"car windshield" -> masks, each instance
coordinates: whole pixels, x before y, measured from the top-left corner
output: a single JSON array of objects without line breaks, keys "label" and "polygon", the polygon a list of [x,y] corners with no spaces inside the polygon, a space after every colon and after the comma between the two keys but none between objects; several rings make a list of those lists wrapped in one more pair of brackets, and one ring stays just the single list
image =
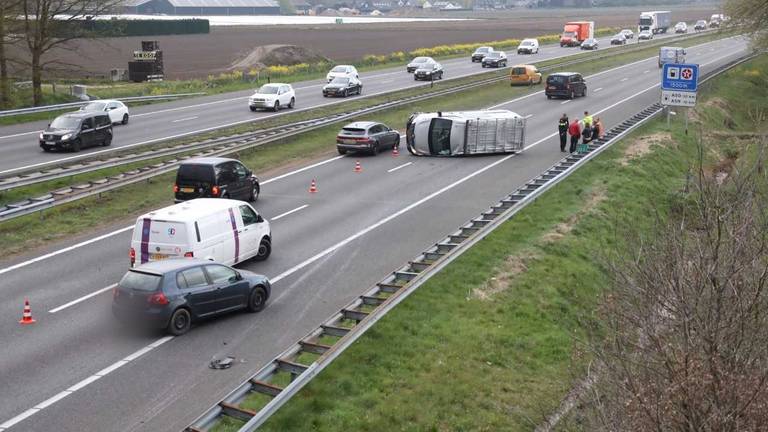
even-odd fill
[{"label": "car windshield", "polygon": [[624,38],[624,35],[620,33],[614,36],[615,39],[619,39]]},{"label": "car windshield", "polygon": [[106,108],[106,103],[100,102],[93,102],[95,103],[90,103],[80,108],[81,111],[87,111],[91,112],[98,111],[102,111]]},{"label": "car windshield", "polygon": [[623,33],[632,33],[632,31],[628,29],[624,29],[620,32]]},{"label": "car windshield", "polygon": [[587,39],[583,42],[586,44],[593,44],[597,41],[594,39]]},{"label": "car windshield", "polygon": [[414,59],[412,63],[426,63],[430,60],[426,57],[418,57]]},{"label": "car windshield", "polygon": [[575,37],[576,35],[576,33],[574,32],[564,32],[563,35],[565,37]]},{"label": "car windshield", "polygon": [[58,117],[51,123],[50,127],[56,129],[75,129],[79,127],[80,123],[80,119],[78,118],[66,116],[61,116],[63,117]]},{"label": "car windshield", "polygon": [[343,84],[345,85],[349,83],[350,79],[345,77],[336,77],[330,82],[333,84]]},{"label": "car windshield", "polygon": [[155,291],[158,289],[162,277],[159,275],[147,273],[131,270],[126,273],[119,283],[120,287],[127,290],[144,291],[150,292]]},{"label": "car windshield", "polygon": [[342,133],[346,135],[365,135],[366,130],[361,128],[353,127],[346,127],[342,128]]},{"label": "car windshield", "polygon": [[512,70],[511,74],[514,75],[526,75],[526,68],[524,67],[514,67],[516,68],[512,68]]},{"label": "car windshield", "polygon": [[532,46],[533,44],[533,42],[531,41],[523,41],[521,45],[524,46]]},{"label": "car windshield", "polygon": [[555,75],[550,75],[547,79],[547,83],[550,84],[555,84],[553,83],[561,84],[567,82],[567,78],[565,76]]},{"label": "car windshield", "polygon": [[490,51],[491,50],[487,47],[481,47],[476,50],[477,53],[486,53]]},{"label": "car windshield", "polygon": [[347,72],[347,68],[344,66],[335,66],[337,67],[333,68],[331,72],[343,73]]},{"label": "car windshield", "polygon": [[418,67],[420,68],[418,69],[428,69],[432,70],[435,65],[435,63],[430,62],[426,62]]},{"label": "car windshield", "polygon": [[264,85],[256,92],[259,94],[277,94],[278,92],[279,87],[274,85]]},{"label": "car windshield", "polygon": [[697,25],[704,25],[705,23],[705,21],[701,20],[697,22]]}]

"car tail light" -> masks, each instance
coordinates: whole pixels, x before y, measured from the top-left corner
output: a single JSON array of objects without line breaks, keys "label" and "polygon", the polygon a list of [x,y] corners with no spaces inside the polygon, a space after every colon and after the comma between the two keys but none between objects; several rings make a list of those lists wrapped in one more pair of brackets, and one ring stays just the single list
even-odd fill
[{"label": "car tail light", "polygon": [[179,191],[179,186],[176,184],[174,184],[173,187],[173,191],[174,193],[178,193]]},{"label": "car tail light", "polygon": [[135,264],[136,257],[136,253],[134,248],[130,248],[129,253],[130,263],[133,267],[133,264]]},{"label": "car tail light", "polygon": [[192,258],[194,257],[194,253],[192,252],[186,252],[184,255],[184,257],[188,258]]},{"label": "car tail light", "polygon": [[362,142],[367,143],[371,141],[369,138],[356,138],[355,140],[359,142]]},{"label": "car tail light", "polygon": [[151,304],[159,305],[163,306],[169,304],[169,302],[166,296],[162,293],[156,293],[148,297],[148,302]]},{"label": "car tail light", "polygon": [[220,191],[218,186],[213,186],[211,189],[212,196],[216,197],[217,196],[219,195]]}]

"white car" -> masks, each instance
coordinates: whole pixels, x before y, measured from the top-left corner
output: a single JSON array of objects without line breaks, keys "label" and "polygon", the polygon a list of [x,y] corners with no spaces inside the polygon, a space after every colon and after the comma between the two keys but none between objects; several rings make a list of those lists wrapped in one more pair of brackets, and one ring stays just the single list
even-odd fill
[{"label": "white car", "polygon": [[684,22],[678,22],[675,26],[675,33],[686,33],[688,32],[688,28],[686,23]]},{"label": "white car", "polygon": [[520,54],[526,53],[527,54],[533,54],[539,52],[539,43],[537,39],[531,38],[529,39],[523,39],[517,48],[517,53]]},{"label": "white car", "polygon": [[649,40],[653,39],[653,33],[649,30],[642,30],[638,35],[638,40]]},{"label": "white car", "polygon": [[359,79],[359,74],[355,66],[347,65],[338,65],[329,71],[326,77],[327,81],[330,82],[336,77],[351,78]]},{"label": "white car", "polygon": [[79,111],[90,112],[107,112],[113,125],[119,123],[124,125],[128,123],[130,115],[127,106],[118,100],[98,100],[88,103],[87,105],[80,107]]},{"label": "white car", "polygon": [[415,57],[411,62],[406,65],[406,71],[409,73],[413,73],[418,69],[428,64],[437,62],[431,57]]},{"label": "white car", "polygon": [[624,29],[619,32],[624,35],[626,39],[633,39],[634,37],[634,33],[632,30],[628,29]]},{"label": "white car", "polygon": [[257,90],[249,99],[249,106],[251,111],[255,111],[258,109],[270,109],[274,111],[278,111],[282,107],[294,108],[295,104],[295,92],[290,84],[279,83],[265,84]]}]

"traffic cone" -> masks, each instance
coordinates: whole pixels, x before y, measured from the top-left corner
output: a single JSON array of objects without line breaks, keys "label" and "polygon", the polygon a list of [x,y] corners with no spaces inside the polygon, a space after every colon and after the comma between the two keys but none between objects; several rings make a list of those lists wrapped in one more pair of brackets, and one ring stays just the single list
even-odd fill
[{"label": "traffic cone", "polygon": [[312,179],[311,184],[309,190],[310,193],[315,193],[318,191],[315,179]]},{"label": "traffic cone", "polygon": [[37,321],[32,318],[31,309],[29,302],[29,300],[25,298],[25,304],[23,312],[23,316],[21,320],[19,322],[20,324],[25,325],[33,324]]},{"label": "traffic cone", "polygon": [[362,172],[362,168],[360,163],[358,159],[355,164],[354,172],[358,173]]},{"label": "traffic cone", "polygon": [[396,145],[393,149],[392,154],[393,157],[395,157],[399,156],[399,150],[397,146]]}]

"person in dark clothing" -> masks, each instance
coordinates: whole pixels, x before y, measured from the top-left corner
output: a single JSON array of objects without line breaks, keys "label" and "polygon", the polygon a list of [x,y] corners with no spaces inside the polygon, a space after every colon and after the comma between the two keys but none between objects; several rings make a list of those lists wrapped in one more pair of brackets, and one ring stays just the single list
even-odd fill
[{"label": "person in dark clothing", "polygon": [[565,153],[565,149],[567,141],[569,124],[569,120],[565,112],[559,120],[558,125],[558,129],[560,141],[560,151]]},{"label": "person in dark clothing", "polygon": [[570,153],[574,153],[576,151],[580,136],[581,136],[581,129],[580,124],[578,119],[574,119],[571,123],[569,127],[568,132],[571,138],[570,147],[569,149]]}]

